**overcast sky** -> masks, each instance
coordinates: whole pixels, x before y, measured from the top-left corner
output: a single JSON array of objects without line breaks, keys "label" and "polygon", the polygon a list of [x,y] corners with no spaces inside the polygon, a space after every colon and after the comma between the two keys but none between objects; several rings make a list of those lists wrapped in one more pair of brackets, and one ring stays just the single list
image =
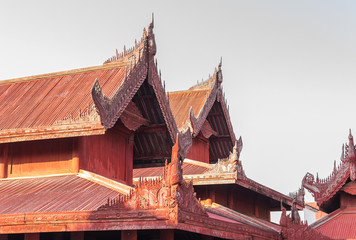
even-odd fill
[{"label": "overcast sky", "polygon": [[140,39],[143,29],[151,22],[151,13],[154,12],[158,64],[169,91],[185,89],[212,74],[221,57],[223,58],[223,85],[230,108],[230,113],[236,137],[242,135],[244,147],[241,157],[247,176],[267,186],[287,194],[300,186],[302,178],[308,171],[314,174],[318,171],[320,177],[326,177],[332,170],[334,160],[339,161],[342,144],[347,141],[348,129],[353,128],[356,135],[355,91],[356,87],[356,1],[284,1],[180,1],[176,2],[160,1],[37,1],[13,1],[1,1],[0,10],[0,80],[99,65],[114,54],[116,49],[133,46],[135,38]]}]

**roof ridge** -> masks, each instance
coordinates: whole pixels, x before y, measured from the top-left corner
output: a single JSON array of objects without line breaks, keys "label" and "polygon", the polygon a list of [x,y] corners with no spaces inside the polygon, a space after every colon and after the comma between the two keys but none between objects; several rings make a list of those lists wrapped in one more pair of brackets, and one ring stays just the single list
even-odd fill
[{"label": "roof ridge", "polygon": [[195,92],[201,91],[205,91],[210,90],[207,86],[206,88],[196,89],[194,89],[180,90],[169,92],[166,93],[171,94],[175,94],[187,92],[187,93],[190,92],[197,91]]},{"label": "roof ridge", "polygon": [[[135,39],[135,43],[133,47],[126,49],[126,47],[124,44],[123,51],[119,53],[117,49],[116,50],[116,54],[113,56],[107,59],[104,63],[104,65],[109,63],[118,62],[123,62],[127,61],[131,62],[132,60],[136,62],[142,57],[145,46],[145,44],[149,34],[145,27],[144,27],[142,36],[139,42]],[[152,22],[148,28],[153,27],[153,19]]]}]

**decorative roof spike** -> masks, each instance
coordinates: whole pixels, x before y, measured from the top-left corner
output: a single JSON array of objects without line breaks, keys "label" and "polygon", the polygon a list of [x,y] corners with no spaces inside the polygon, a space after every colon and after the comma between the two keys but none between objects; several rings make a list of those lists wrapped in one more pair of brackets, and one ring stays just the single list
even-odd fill
[{"label": "decorative roof spike", "polygon": [[336,172],[337,171],[336,164],[336,160],[334,160],[334,167],[333,172]]},{"label": "decorative roof spike", "polygon": [[355,148],[353,140],[353,136],[352,135],[351,130],[350,128],[349,137],[349,144],[348,151],[347,155],[348,153],[348,158],[350,162],[354,162],[356,157],[355,156]]},{"label": "decorative roof spike", "polygon": [[126,46],[124,44],[123,55],[124,57],[126,54]]},{"label": "decorative roof spike", "polygon": [[152,13],[152,20],[151,23],[153,29],[154,26],[154,13]]},{"label": "decorative roof spike", "polygon": [[147,32],[145,27],[143,30],[143,37],[147,36]]},{"label": "decorative roof spike", "polygon": [[222,58],[221,56],[220,62],[218,66],[219,72],[221,70],[222,62]]},{"label": "decorative roof spike", "polygon": [[319,181],[318,171],[316,174],[316,182],[320,182]]},{"label": "decorative roof spike", "polygon": [[120,57],[119,56],[118,49],[116,49],[116,58]]}]

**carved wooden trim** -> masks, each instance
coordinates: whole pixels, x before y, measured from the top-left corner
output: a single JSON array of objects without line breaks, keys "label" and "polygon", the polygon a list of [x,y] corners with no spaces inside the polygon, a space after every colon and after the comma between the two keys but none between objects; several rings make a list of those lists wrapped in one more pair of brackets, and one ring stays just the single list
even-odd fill
[{"label": "carved wooden trim", "polygon": [[224,159],[218,159],[218,161],[214,166],[213,168],[203,174],[220,173],[236,173],[237,175],[236,177],[241,179],[245,179],[246,177],[245,173],[243,169],[241,161],[240,162],[239,157],[243,147],[242,138],[240,137],[239,139],[235,144],[231,153],[230,151],[229,157]]},{"label": "carved wooden trim", "polygon": [[286,210],[283,206],[282,208],[282,214],[280,219],[281,231],[280,236],[281,234],[281,239],[290,240],[298,239],[313,240],[327,240],[331,239],[323,235],[309,226],[308,225],[307,223],[303,223],[300,219],[299,215],[294,203],[293,202],[291,214],[287,215]]},{"label": "carved wooden trim", "polygon": [[132,131],[136,131],[140,126],[149,124],[149,121],[143,117],[139,110],[135,104],[135,103],[131,101],[128,105],[125,110],[120,117],[120,118],[122,122],[128,129]]},{"label": "carved wooden trim", "polygon": [[99,83],[97,79],[95,81],[92,88],[92,97],[98,112],[101,118],[102,125],[107,129],[113,127],[116,122],[135,94],[146,78],[148,69],[148,62],[149,56],[154,56],[155,49],[153,53],[149,50],[153,48],[148,44],[151,42],[152,36],[149,32],[146,36],[145,33],[142,40],[143,44],[142,51],[142,56],[140,56],[141,49],[139,49],[139,58],[137,62],[138,63],[134,62],[134,66],[130,65],[130,70],[123,83],[117,90],[113,97],[109,98],[103,94]]},{"label": "carved wooden trim", "polygon": [[177,211],[179,209],[199,215],[208,217],[204,208],[197,199],[194,192],[193,183],[191,182],[187,183],[183,178],[182,167],[182,153],[180,153],[179,135],[177,135],[176,143],[173,147],[172,151],[171,162],[165,165],[162,176],[155,179],[146,179],[140,178],[134,190],[133,190],[127,195],[119,195],[118,198],[112,199],[108,199],[108,202],[104,205],[98,208],[98,210],[119,209],[130,209],[134,210],[143,209],[155,209],[166,208],[170,209],[169,214],[170,219],[174,222],[178,222],[178,216]]},{"label": "carved wooden trim", "polygon": [[218,134],[217,132],[213,130],[210,124],[207,120],[205,120],[201,128],[201,132],[204,137],[208,139],[211,135],[217,136]]},{"label": "carved wooden trim", "polygon": [[[175,138],[178,132],[178,129],[173,115],[166,95],[165,88],[162,84],[162,82],[157,69],[157,63],[154,62],[154,55],[150,54],[149,59],[148,66],[148,83],[152,86],[162,113],[169,133],[173,144],[175,143]],[[149,28],[149,32],[151,32],[149,40],[149,53],[155,53],[156,51],[156,45],[154,35],[152,31],[153,25]]]},{"label": "carved wooden trim", "polygon": [[328,177],[324,179],[319,179],[318,175],[314,179],[314,175],[308,172],[304,177],[302,181],[302,185],[310,191],[314,197],[319,206],[324,202],[328,200],[334,196],[341,188],[345,184],[349,177],[352,179],[352,175],[356,175],[355,166],[355,146],[353,142],[353,137],[350,131],[349,140],[349,145],[342,146],[341,162],[340,162],[339,166],[336,166],[336,162],[334,162],[334,169],[332,173]]},{"label": "carved wooden trim", "polygon": [[215,102],[216,101],[220,102],[224,116],[225,118],[232,143],[236,141],[235,135],[233,131],[228,109],[227,110],[227,105],[221,86],[223,79],[221,67],[221,62],[220,62],[212,77],[211,77],[206,81],[199,84],[189,89],[198,89],[202,87],[210,87],[211,89],[209,95],[206,100],[204,105],[197,117],[196,117],[191,109],[190,114],[190,119],[191,125],[193,129],[193,137],[195,137],[199,134],[210,111]]}]

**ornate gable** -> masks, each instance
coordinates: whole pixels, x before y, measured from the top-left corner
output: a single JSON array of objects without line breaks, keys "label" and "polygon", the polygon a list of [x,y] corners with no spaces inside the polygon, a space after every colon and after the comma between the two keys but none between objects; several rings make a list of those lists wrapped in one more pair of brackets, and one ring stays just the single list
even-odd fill
[{"label": "ornate gable", "polygon": [[317,174],[316,179],[311,173],[307,173],[304,177],[302,181],[302,185],[312,193],[316,202],[320,206],[327,201],[333,197],[342,187],[346,183],[349,178],[352,181],[354,181],[356,177],[355,158],[355,146],[353,141],[353,137],[350,129],[349,140],[349,144],[342,145],[342,152],[340,160],[341,160],[340,164],[336,167],[336,162],[334,162],[334,168],[332,173],[328,177],[324,179],[320,179]]},{"label": "ornate gable", "polygon": [[208,216],[204,208],[196,197],[194,192],[193,183],[183,180],[182,166],[182,162],[184,158],[185,151],[184,136],[178,133],[176,142],[172,150],[171,162],[168,164],[166,163],[161,177],[154,179],[148,179],[140,178],[134,189],[126,196],[120,196],[114,199],[108,199],[108,203],[102,206],[97,210],[124,209],[140,210],[151,209],[158,209],[163,208],[170,209],[169,214],[169,218],[174,222],[178,222],[182,212],[194,213],[195,215]]}]

